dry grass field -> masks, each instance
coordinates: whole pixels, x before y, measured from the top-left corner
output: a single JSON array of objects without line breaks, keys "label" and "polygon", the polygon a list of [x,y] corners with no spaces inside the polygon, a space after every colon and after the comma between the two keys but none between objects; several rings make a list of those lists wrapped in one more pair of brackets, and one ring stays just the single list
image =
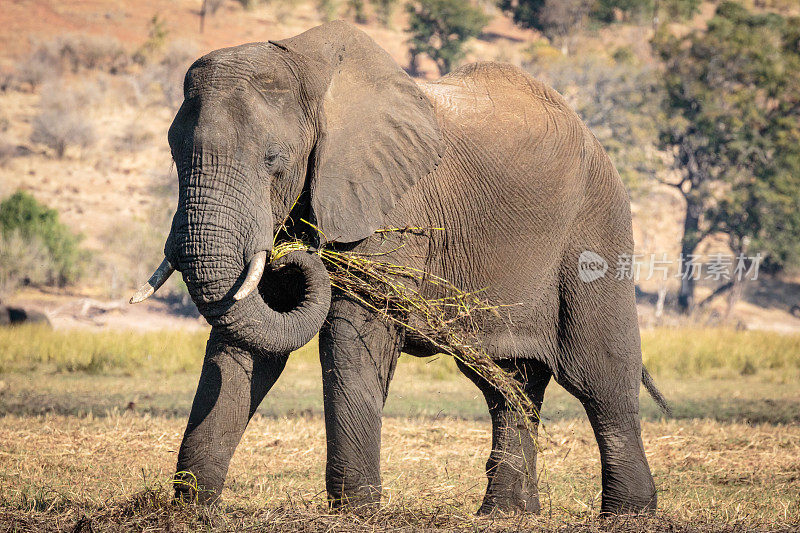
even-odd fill
[{"label": "dry grass field", "polygon": [[[12,531],[192,531],[196,530],[339,531],[459,530],[632,531],[794,531],[800,524],[800,398],[797,392],[800,336],[718,330],[657,330],[644,332],[644,354],[675,411],[675,419],[663,419],[650,399],[642,396],[644,441],[658,487],[660,509],[656,517],[599,520],[599,459],[593,435],[578,403],[553,383],[545,400],[540,479],[544,511],[541,516],[478,518],[473,516],[485,487],[483,468],[490,446],[490,427],[482,399],[473,385],[459,375],[451,359],[401,358],[386,409],[383,432],[384,505],[380,511],[366,515],[328,513],[324,491],[325,432],[322,416],[320,371],[313,343],[292,356],[285,372],[253,420],[233,460],[221,508],[211,511],[171,504],[169,484],[202,357],[203,333],[152,334],[53,332],[24,328],[0,333],[0,529]],[[748,357],[757,357],[762,364],[753,367]],[[123,350],[130,356],[124,360],[115,356]]]}]

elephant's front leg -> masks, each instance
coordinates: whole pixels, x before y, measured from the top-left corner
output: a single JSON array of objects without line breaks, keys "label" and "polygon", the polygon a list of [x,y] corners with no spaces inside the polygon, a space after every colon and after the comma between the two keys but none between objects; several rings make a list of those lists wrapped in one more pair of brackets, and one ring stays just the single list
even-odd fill
[{"label": "elephant's front leg", "polygon": [[218,498],[225,480],[230,461],[249,421],[260,403],[283,371],[288,355],[254,355],[227,343],[213,328],[207,346],[202,372],[186,430],[179,452],[175,484],[176,498],[207,504],[212,503]]},{"label": "elephant's front leg", "polygon": [[320,333],[320,356],[322,365],[324,402],[327,442],[326,489],[332,507],[359,507],[379,504],[381,495],[380,454],[382,410],[388,393],[388,388],[402,344],[402,336],[394,326],[374,313],[341,295],[335,293],[327,322]]}]

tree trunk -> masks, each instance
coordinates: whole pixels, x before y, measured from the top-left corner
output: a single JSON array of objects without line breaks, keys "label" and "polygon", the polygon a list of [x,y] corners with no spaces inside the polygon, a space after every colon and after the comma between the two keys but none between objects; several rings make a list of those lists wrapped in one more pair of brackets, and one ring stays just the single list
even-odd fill
[{"label": "tree trunk", "polygon": [[685,194],[687,204],[683,234],[681,242],[681,285],[678,297],[678,303],[680,311],[685,314],[691,313],[695,307],[694,294],[696,282],[691,271],[692,256],[701,240],[699,228],[699,221],[702,210],[702,204],[700,200],[691,194]]},{"label": "tree trunk", "polygon": [[667,287],[663,283],[659,285],[657,294],[658,296],[656,304],[655,317],[659,321],[663,315],[663,310],[667,292]]},{"label": "tree trunk", "polygon": [[200,25],[199,29],[200,33],[204,33],[204,25],[205,19],[207,12],[207,0],[203,0],[202,6],[200,12]]},{"label": "tree trunk", "polygon": [[740,280],[739,281],[735,275],[731,282],[732,284],[731,289],[728,295],[727,305],[725,315],[725,321],[727,322],[732,316],[734,308],[736,304],[740,299],[742,294],[742,284]]}]

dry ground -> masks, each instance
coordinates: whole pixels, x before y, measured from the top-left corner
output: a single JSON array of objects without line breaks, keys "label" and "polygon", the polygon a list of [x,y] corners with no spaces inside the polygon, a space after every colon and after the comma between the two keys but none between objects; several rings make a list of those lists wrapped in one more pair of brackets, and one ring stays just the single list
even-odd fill
[{"label": "dry ground", "polygon": [[[546,469],[542,474],[544,515],[493,522],[472,517],[485,487],[482,466],[487,456],[490,436],[486,422],[443,418],[386,418],[383,433],[384,510],[372,518],[327,515],[323,490],[325,435],[321,416],[304,417],[254,418],[230,468],[224,506],[214,522],[222,528],[252,526],[288,531],[303,523],[311,529],[348,529],[360,525],[382,530],[425,527],[466,530],[515,528],[518,523],[552,529],[569,524],[602,527],[594,520],[599,506],[598,460],[595,443],[587,423],[578,419],[548,424],[548,438],[542,439]],[[185,512],[169,508],[165,483],[173,469],[185,419],[114,412],[106,417],[78,419],[60,416],[28,417],[6,416],[0,423],[5,499],[0,518],[9,526],[62,530],[72,528],[82,516],[88,516],[98,530],[113,530],[118,521],[133,529],[150,527],[160,529],[176,523],[191,529],[198,521],[196,509]],[[658,526],[681,529],[787,529],[800,524],[797,483],[800,476],[800,429],[795,427],[754,426],[700,420],[645,422],[645,444],[660,492],[660,513],[645,529]],[[143,496],[157,501],[141,502]],[[643,529],[642,523],[630,529]]]},{"label": "dry ground", "polygon": [[[201,356],[201,333],[168,341],[192,346],[181,361],[154,372],[163,362],[142,359],[135,368],[100,364],[58,368],[45,362],[26,370],[7,359],[0,383],[0,530],[46,530],[115,531],[271,530],[275,531],[430,530],[486,531],[523,529],[603,531],[796,531],[800,525],[800,397],[798,393],[795,355],[772,370],[749,371],[694,369],[691,378],[664,371],[655,377],[675,409],[676,419],[663,419],[649,398],[642,397],[644,442],[659,491],[660,512],[650,519],[598,521],[600,490],[598,452],[592,433],[579,404],[555,384],[549,386],[544,409],[545,431],[540,439],[544,460],[539,463],[544,512],[540,517],[477,518],[473,516],[485,488],[484,465],[490,446],[490,428],[483,401],[475,387],[457,373],[451,360],[402,358],[389,395],[383,432],[384,508],[368,516],[328,513],[324,493],[325,436],[321,402],[320,368],[312,345],[292,356],[285,372],[254,418],[232,462],[222,508],[210,514],[195,508],[180,508],[169,503],[169,481],[194,390]],[[645,339],[648,357],[657,357],[656,343],[668,346],[670,335]],[[748,334],[739,338],[742,345],[752,341]],[[16,349],[6,338],[5,353]]]}]

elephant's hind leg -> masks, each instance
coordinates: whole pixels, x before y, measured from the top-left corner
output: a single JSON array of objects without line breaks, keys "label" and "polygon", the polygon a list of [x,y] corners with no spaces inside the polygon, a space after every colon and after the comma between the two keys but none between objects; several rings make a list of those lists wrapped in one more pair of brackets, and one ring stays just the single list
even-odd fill
[{"label": "elephant's hind leg", "polygon": [[[563,284],[559,329],[561,352],[555,380],[582,402],[591,423],[599,447],[602,472],[602,495],[601,514],[637,513],[656,509],[656,490],[642,443],[639,413],[639,392],[642,373],[642,363],[633,282],[608,276],[585,282],[574,276],[564,276],[568,279]],[[578,263],[577,253],[569,266],[572,272]]]},{"label": "elephant's hind leg", "polygon": [[[499,391],[469,368],[459,363],[460,370],[480,388],[487,402],[492,422],[492,448],[486,467],[488,482],[486,493],[478,514],[489,514],[496,511],[507,512],[540,512],[540,506],[536,475],[536,431],[532,435],[519,412],[511,407]],[[538,361],[518,359],[514,360],[505,359],[497,362],[505,369],[516,372],[516,376],[538,411],[541,407],[545,389],[551,377],[549,370]]]}]

